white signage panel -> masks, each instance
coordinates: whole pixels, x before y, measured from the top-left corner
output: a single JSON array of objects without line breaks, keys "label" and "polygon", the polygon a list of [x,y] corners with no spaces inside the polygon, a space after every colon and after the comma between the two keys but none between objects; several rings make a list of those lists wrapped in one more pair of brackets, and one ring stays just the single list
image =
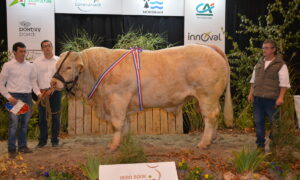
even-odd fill
[{"label": "white signage panel", "polygon": [[147,163],[127,164],[105,165],[100,165],[99,170],[99,179],[102,180],[178,180],[178,176],[177,175],[175,162],[161,162],[157,163]]},{"label": "white signage panel", "polygon": [[184,16],[184,0],[123,0],[122,10],[122,14],[125,15],[139,15],[164,16]]},{"label": "white signage panel", "polygon": [[46,39],[52,41],[53,45],[55,44],[55,38],[54,7],[54,0],[7,0],[7,20],[8,46],[8,50],[12,51],[12,47],[15,42],[22,42],[26,45],[28,53],[27,58],[32,59],[36,58],[37,56],[41,55],[41,48],[40,43]]},{"label": "white signage panel", "polygon": [[226,0],[185,0],[185,16],[184,39],[184,44],[192,44],[196,43],[205,44],[212,44],[216,45],[225,50],[225,36],[223,32],[225,29],[225,14]]},{"label": "white signage panel", "polygon": [[55,3],[55,13],[60,13],[79,14],[121,14],[122,12],[122,0],[56,0]]}]

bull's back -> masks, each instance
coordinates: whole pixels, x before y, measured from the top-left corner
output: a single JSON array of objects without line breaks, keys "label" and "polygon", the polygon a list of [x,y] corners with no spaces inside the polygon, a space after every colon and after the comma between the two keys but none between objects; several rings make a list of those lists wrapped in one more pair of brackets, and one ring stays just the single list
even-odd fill
[{"label": "bull's back", "polygon": [[[222,56],[212,49],[208,47],[197,45],[189,45],[187,46],[177,47],[154,51],[143,51],[140,57],[141,63],[141,76],[143,91],[143,97],[145,100],[145,106],[148,102],[150,107],[159,102],[161,103],[161,107],[168,103],[168,106],[174,106],[179,104],[188,96],[194,96],[197,90],[209,91],[213,91],[215,86],[219,86],[224,90],[227,80],[227,72],[228,68],[225,60]],[[132,99],[135,100],[136,96]]]}]

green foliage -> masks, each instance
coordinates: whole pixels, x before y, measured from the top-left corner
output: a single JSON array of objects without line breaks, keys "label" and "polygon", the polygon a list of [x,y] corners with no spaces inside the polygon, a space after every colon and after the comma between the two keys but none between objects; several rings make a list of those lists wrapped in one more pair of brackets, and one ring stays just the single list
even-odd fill
[{"label": "green foliage", "polygon": [[82,29],[75,29],[77,30],[73,31],[72,35],[65,35],[64,40],[59,44],[62,46],[61,50],[62,52],[69,51],[76,51],[78,52],[88,48],[97,46],[99,44],[103,41],[103,38],[96,35],[90,36],[86,30]]},{"label": "green foliage", "polygon": [[[2,68],[3,64],[9,60],[9,55],[10,55],[8,51],[3,51],[1,52],[0,53],[0,71]],[[0,95],[0,109],[4,110],[4,105],[6,102],[5,98],[4,97]],[[3,47],[4,45],[4,40],[0,40],[0,47]],[[1,118],[0,120],[1,122]]]},{"label": "green foliage", "polygon": [[293,179],[294,180],[300,180],[300,173],[297,173]]},{"label": "green foliage", "polygon": [[99,178],[99,170],[100,160],[101,162],[100,158],[92,156],[90,157],[89,157],[85,165],[81,165],[80,167],[86,177],[88,177],[89,180],[97,180],[95,179]]},{"label": "green foliage", "polygon": [[201,178],[202,176],[203,170],[204,172],[203,168],[198,167],[194,167],[196,168],[191,169],[188,174],[188,175],[184,177],[184,180],[195,180],[195,179],[197,180]]},{"label": "green foliage", "polygon": [[272,162],[269,164],[269,168],[272,170],[278,175],[282,178],[286,176],[288,172],[292,171],[291,170],[291,168],[289,164],[286,164],[282,162]]},{"label": "green foliage", "polygon": [[74,178],[73,176],[68,173],[55,171],[56,170],[51,170],[49,173],[47,172],[44,173],[44,177],[45,176],[47,180],[73,180]]},{"label": "green foliage", "polygon": [[266,158],[266,154],[265,156],[261,151],[257,149],[253,149],[247,148],[248,149],[243,148],[240,152],[234,152],[233,156],[233,164],[237,171],[237,172],[242,173],[248,171],[253,171],[253,172],[259,168],[262,163]]},{"label": "green foliage", "polygon": [[203,130],[204,126],[204,122],[202,117],[200,113],[196,112],[195,105],[197,102],[196,98],[191,100],[189,100],[183,107],[183,113],[184,111],[187,115],[190,123],[190,132],[196,131]]},{"label": "green foliage", "polygon": [[[1,95],[0,96],[0,140],[4,140],[7,139],[7,135],[8,121],[8,111],[4,108],[4,104],[7,102],[5,98]],[[0,70],[1,70],[4,63],[8,61],[9,56],[9,52],[7,51],[3,51],[1,52],[0,53]],[[0,40],[0,47],[4,46],[4,40]]]},{"label": "green foliage", "polygon": [[159,34],[149,33],[143,34],[141,29],[139,30],[130,30],[126,33],[117,37],[117,41],[113,48],[116,49],[128,49],[132,47],[138,47],[149,50],[153,50],[160,49],[172,46],[173,45],[169,44],[168,43],[164,37]]},{"label": "green foliage", "polygon": [[188,168],[189,168],[187,163],[183,158],[182,161],[178,163],[178,169],[181,170],[188,170]]},{"label": "green foliage", "polygon": [[27,137],[30,139],[37,139],[39,136],[39,129],[38,120],[39,122],[38,115],[38,107],[34,105],[32,109],[32,115],[30,119],[29,118],[28,127],[28,133]]},{"label": "green foliage", "polygon": [[287,162],[291,162],[295,160],[295,159],[292,154],[295,150],[300,150],[299,144],[300,142],[300,138],[295,135],[294,131],[296,128],[294,116],[295,112],[294,105],[294,101],[293,96],[291,90],[289,90],[286,94],[284,100],[285,103],[280,107],[280,118],[275,120],[273,123],[272,127],[272,131],[273,137],[272,142],[270,146],[272,153],[273,156],[279,161]]},{"label": "green foliage", "polygon": [[245,102],[245,108],[243,109],[242,110],[238,115],[236,119],[237,119],[236,122],[236,127],[240,128],[241,129],[249,128],[253,128],[254,126],[252,110],[252,106],[248,103],[247,105]]},{"label": "green foliage", "polygon": [[8,111],[5,110],[0,108],[0,140],[5,140],[7,139],[7,135],[8,121]]},{"label": "green foliage", "polygon": [[214,178],[213,176],[208,174],[204,174],[204,169],[201,167],[195,166],[197,167],[190,168],[187,163],[183,158],[182,161],[178,162],[177,167],[178,171],[179,179],[183,178],[185,180],[200,180],[204,179],[209,180],[213,180]]},{"label": "green foliage", "polygon": [[94,180],[99,177],[99,165],[102,164],[117,164],[138,163],[143,163],[147,162],[147,158],[145,154],[142,146],[136,142],[135,141],[130,134],[128,134],[123,137],[124,138],[117,152],[114,154],[100,158],[93,156],[89,157],[86,163],[86,164],[81,165],[81,167],[80,167],[86,177],[87,176],[90,180]]},{"label": "green foliage", "polygon": [[62,96],[61,109],[61,118],[60,125],[61,123],[61,128],[60,128],[62,132],[67,132],[68,124],[68,97],[64,92]]},{"label": "green foliage", "polygon": [[134,140],[131,134],[127,134],[123,136],[122,143],[119,148],[118,151],[118,153],[115,164],[116,163],[122,164],[129,163],[140,163],[147,162],[147,158],[145,154],[142,146]]},{"label": "green foliage", "polygon": [[[253,123],[250,121],[251,117],[252,108],[248,106],[247,98],[249,91],[250,83],[249,83],[253,69],[253,68],[261,56],[261,49],[260,47],[263,41],[267,39],[274,39],[278,44],[278,51],[285,56],[288,50],[295,50],[295,48],[300,48],[300,31],[299,29],[294,32],[288,31],[294,24],[300,20],[299,9],[299,0],[292,1],[287,3],[277,0],[273,4],[269,4],[267,8],[267,14],[258,18],[258,23],[256,24],[250,19],[243,15],[239,15],[241,20],[240,29],[237,33],[245,36],[249,36],[249,43],[245,48],[241,48],[238,43],[234,41],[232,37],[226,37],[230,40],[232,40],[233,49],[229,52],[228,56],[232,69],[231,78],[231,85],[235,92],[233,97],[234,111],[236,115],[236,125],[241,128],[248,127],[252,127]],[[248,126],[245,122],[249,122]],[[282,18],[282,21],[277,20]]]}]

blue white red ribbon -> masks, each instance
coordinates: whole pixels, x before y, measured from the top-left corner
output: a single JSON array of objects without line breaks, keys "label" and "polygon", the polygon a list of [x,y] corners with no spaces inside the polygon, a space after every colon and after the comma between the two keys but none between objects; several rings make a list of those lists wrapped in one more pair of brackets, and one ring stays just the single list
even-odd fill
[{"label": "blue white red ribbon", "polygon": [[144,110],[143,109],[142,89],[141,84],[140,71],[141,67],[140,62],[140,57],[139,55],[142,50],[141,48],[130,48],[130,51],[128,51],[125,53],[118,59],[108,68],[103,72],[96,82],[88,96],[88,99],[90,99],[94,94],[96,90],[104,79],[121,61],[125,59],[125,58],[128,54],[132,53],[134,64],[136,72],[136,76],[138,93],[139,107],[140,111]]},{"label": "blue white red ribbon", "polygon": [[141,67],[140,62],[140,58],[139,53],[143,50],[139,48],[134,48],[132,52],[133,59],[135,67],[136,73],[137,86],[138,92],[139,108],[141,112],[143,110],[143,106],[142,91],[141,82],[140,73]]}]

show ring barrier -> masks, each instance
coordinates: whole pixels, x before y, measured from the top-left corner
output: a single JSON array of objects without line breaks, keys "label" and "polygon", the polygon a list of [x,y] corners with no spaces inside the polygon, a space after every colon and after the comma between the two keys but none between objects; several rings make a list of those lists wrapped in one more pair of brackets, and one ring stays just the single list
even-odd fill
[{"label": "show ring barrier", "polygon": [[[182,117],[176,119],[174,113],[169,113],[162,109],[153,108],[151,109],[147,109],[143,111],[134,113],[128,116],[129,127],[129,131],[133,134],[183,134],[183,121]],[[77,135],[100,134],[102,135],[107,134],[113,134],[112,124],[108,121],[102,120],[97,117],[94,109],[91,105],[85,104],[82,100],[78,98],[73,97],[69,98],[68,105],[68,135]]]}]

